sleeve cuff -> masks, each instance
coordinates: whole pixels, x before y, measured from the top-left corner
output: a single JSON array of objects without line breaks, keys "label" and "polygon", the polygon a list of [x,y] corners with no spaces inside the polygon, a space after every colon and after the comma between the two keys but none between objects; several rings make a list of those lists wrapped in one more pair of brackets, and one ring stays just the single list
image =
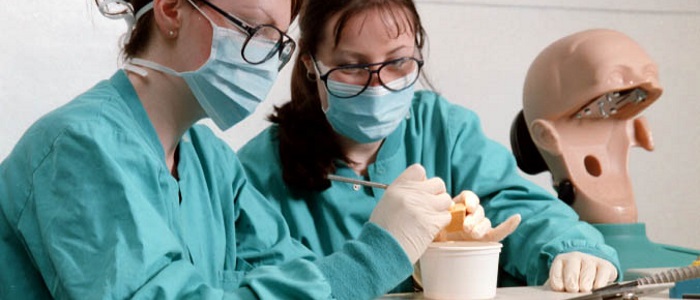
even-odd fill
[{"label": "sleeve cuff", "polygon": [[[543,250],[543,256],[546,257],[546,271],[550,268],[555,257],[560,254],[576,251],[592,255],[611,262],[615,267],[618,273],[617,281],[622,281],[623,273],[621,269],[618,255],[615,249],[607,245],[599,243],[594,243],[584,240],[568,240],[557,244],[546,246]],[[548,272],[546,272],[544,278],[540,281],[544,282],[548,276]]]},{"label": "sleeve cuff", "polygon": [[330,283],[334,297],[341,299],[369,299],[378,297],[386,293],[411,275],[413,268],[406,254],[396,240],[387,232],[375,224],[368,222],[364,226],[360,234],[356,239],[346,242],[342,250],[320,259],[316,262]]}]

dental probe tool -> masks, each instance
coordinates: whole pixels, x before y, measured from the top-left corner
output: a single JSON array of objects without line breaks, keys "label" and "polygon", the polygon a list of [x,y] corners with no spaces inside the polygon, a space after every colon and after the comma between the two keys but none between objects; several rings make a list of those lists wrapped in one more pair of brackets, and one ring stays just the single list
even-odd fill
[{"label": "dental probe tool", "polygon": [[[452,203],[452,206],[450,207],[451,217],[451,221],[445,229],[449,232],[452,232],[462,230],[465,217],[467,213],[466,211],[466,207],[464,203]],[[330,180],[335,181],[355,184],[383,189],[387,189],[389,185],[374,182],[349,178],[330,174],[326,176]]]},{"label": "dental probe tool", "polygon": [[328,176],[327,174],[327,179],[334,181],[349,183],[361,185],[371,187],[385,189],[389,188],[387,187],[389,186],[385,184],[368,181],[363,180],[355,179],[329,174]]}]

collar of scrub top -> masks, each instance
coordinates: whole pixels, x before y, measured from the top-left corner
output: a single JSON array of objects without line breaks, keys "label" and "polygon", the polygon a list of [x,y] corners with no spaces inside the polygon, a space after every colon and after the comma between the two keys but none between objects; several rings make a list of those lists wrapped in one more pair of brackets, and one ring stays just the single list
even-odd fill
[{"label": "collar of scrub top", "polygon": [[110,78],[110,82],[114,86],[126,105],[140,128],[142,133],[149,142],[148,143],[151,153],[157,157],[165,157],[165,152],[161,144],[154,126],[149,118],[143,105],[130,81],[128,80],[126,72],[123,70],[119,70]]}]

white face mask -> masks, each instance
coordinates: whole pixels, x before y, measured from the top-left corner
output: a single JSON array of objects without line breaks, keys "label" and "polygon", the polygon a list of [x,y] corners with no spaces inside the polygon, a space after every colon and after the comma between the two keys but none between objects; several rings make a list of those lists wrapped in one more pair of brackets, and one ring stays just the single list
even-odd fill
[{"label": "white face mask", "polygon": [[[414,85],[397,92],[391,91],[381,86],[368,87],[360,94],[351,98],[339,98],[327,92],[329,108],[325,111],[328,121],[336,132],[359,143],[368,143],[377,141],[385,138],[395,131],[403,119],[408,116],[412,102],[414,91]],[[328,80],[328,86],[338,90],[359,91],[365,86],[349,84]],[[391,86],[416,75],[409,75],[404,78],[400,78],[388,84]]]},{"label": "white face mask", "polygon": [[[154,62],[136,58],[129,60],[130,64],[145,67],[183,78],[207,115],[222,130],[226,130],[250,115],[267,96],[278,74],[279,57],[275,56],[260,64],[252,65],[244,60],[241,53],[242,48],[247,36],[235,30],[218,26],[190,0],[193,6],[209,20],[212,26],[213,35],[210,55],[208,60],[198,70],[183,72],[178,72]],[[255,43],[248,43],[246,52],[255,51]],[[270,52],[262,47],[260,51]]]}]

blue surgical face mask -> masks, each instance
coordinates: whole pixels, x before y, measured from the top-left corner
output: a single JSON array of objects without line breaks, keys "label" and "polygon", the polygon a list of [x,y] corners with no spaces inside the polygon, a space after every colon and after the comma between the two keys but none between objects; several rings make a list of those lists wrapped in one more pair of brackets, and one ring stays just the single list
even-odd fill
[{"label": "blue surgical face mask", "polygon": [[[358,96],[350,98],[339,98],[327,92],[328,107],[325,113],[329,122],[336,132],[359,143],[368,143],[380,140],[388,136],[398,127],[402,120],[408,116],[414,93],[414,85],[395,93],[380,85],[369,87]],[[335,81],[328,79],[328,87],[336,90],[343,89],[348,90],[355,89],[360,90],[365,86],[348,84]],[[400,78],[395,81],[407,80]]]},{"label": "blue surgical face mask", "polygon": [[[207,115],[222,130],[226,130],[250,115],[266,97],[272,86],[278,74],[279,57],[275,56],[261,64],[253,65],[248,63],[242,58],[241,51],[247,35],[234,30],[218,26],[205,14],[197,6],[193,4],[212,24],[213,31],[212,44],[209,59],[197,70],[185,72],[178,72],[154,62],[136,58],[129,60],[130,64],[145,67],[183,78]],[[248,43],[246,52],[254,51],[255,43]],[[269,50],[260,48],[260,51],[269,52]]]}]

